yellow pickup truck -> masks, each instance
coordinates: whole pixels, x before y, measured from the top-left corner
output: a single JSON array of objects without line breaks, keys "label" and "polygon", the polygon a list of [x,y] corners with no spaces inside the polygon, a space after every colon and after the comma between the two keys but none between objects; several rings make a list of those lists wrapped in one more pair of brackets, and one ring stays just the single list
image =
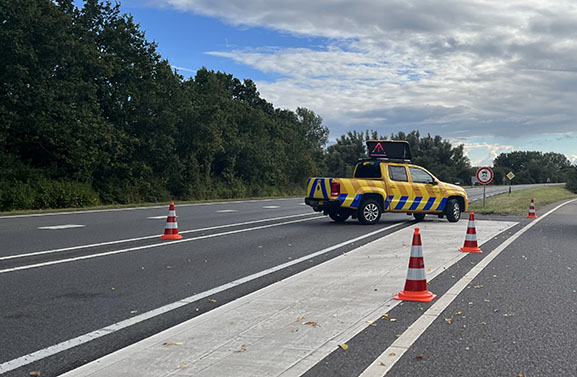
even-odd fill
[{"label": "yellow pickup truck", "polygon": [[372,140],[367,142],[370,158],[361,160],[356,165],[352,179],[314,177],[309,179],[307,186],[307,196],[304,202],[318,212],[322,212],[337,222],[345,222],[349,217],[356,218],[363,224],[374,224],[378,222],[383,212],[392,212],[412,214],[419,221],[423,220],[426,214],[434,214],[441,218],[445,216],[451,222],[458,222],[462,212],[468,211],[468,198],[465,190],[461,187],[440,181],[424,168],[410,163],[411,153],[407,142],[399,141],[384,141]]}]

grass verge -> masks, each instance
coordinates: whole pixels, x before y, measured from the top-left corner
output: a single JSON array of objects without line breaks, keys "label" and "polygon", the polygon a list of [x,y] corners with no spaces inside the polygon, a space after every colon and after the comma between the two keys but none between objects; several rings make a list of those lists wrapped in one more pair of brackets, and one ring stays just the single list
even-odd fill
[{"label": "grass verge", "polygon": [[528,214],[531,198],[535,198],[535,206],[537,214],[541,208],[551,203],[567,199],[577,198],[577,195],[569,191],[563,186],[555,186],[547,186],[513,191],[510,195],[507,193],[501,194],[486,198],[486,204],[483,208],[482,200],[470,204],[469,209],[481,214],[514,215]]}]

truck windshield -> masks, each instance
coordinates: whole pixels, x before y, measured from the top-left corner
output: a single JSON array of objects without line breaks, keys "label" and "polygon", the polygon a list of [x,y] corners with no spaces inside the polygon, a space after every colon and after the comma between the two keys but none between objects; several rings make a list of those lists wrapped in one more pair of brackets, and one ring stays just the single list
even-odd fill
[{"label": "truck windshield", "polygon": [[354,178],[381,178],[381,174],[380,163],[376,162],[364,162],[357,164],[355,171]]}]

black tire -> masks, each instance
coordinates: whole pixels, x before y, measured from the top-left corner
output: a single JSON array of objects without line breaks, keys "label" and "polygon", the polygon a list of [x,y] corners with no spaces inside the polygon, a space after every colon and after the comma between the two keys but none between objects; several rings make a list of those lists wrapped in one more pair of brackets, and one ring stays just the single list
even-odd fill
[{"label": "black tire", "polygon": [[331,211],[327,213],[331,219],[336,222],[344,222],[350,217],[350,213],[343,211]]},{"label": "black tire", "polygon": [[447,218],[449,222],[458,222],[461,216],[461,209],[460,204],[458,200],[454,198],[448,200],[445,209],[445,213]]},{"label": "black tire", "polygon": [[382,213],[382,209],[377,201],[373,199],[366,199],[361,202],[361,204],[358,209],[358,219],[361,224],[368,225],[372,225],[377,223],[380,219]]},{"label": "black tire", "polygon": [[423,221],[426,215],[427,214],[421,213],[413,213],[413,215],[416,221],[418,222]]}]

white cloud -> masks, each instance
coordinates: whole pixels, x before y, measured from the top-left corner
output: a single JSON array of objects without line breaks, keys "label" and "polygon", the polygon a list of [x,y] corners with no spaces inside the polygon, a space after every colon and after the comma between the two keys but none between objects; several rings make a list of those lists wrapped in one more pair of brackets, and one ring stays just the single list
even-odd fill
[{"label": "white cloud", "polygon": [[[321,0],[312,1],[248,0],[241,2],[226,0],[155,0],[154,3],[217,18],[233,25],[264,27],[299,36],[327,38],[323,47],[314,49],[266,47],[261,49],[242,48],[208,52],[283,78],[270,82],[257,82],[260,93],[276,106],[293,109],[303,105],[320,114],[331,129],[331,136],[336,137],[350,129],[374,128],[385,134],[416,129],[449,138],[463,139],[490,136],[513,140],[520,137],[564,133],[574,131],[577,108],[574,104],[577,88],[577,6],[574,0],[459,0],[434,1],[422,0],[369,0],[347,1]],[[496,152],[492,147],[471,144],[469,151],[485,148],[490,157]]]}]

